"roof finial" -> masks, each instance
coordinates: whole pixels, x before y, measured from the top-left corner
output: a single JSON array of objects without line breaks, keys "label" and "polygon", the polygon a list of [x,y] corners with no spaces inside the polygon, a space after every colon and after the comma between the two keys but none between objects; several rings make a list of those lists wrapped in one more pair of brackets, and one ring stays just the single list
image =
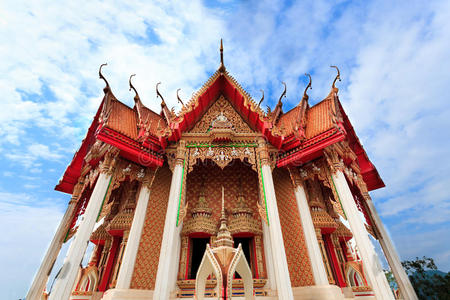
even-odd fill
[{"label": "roof finial", "polygon": [[103,63],[105,64],[101,64],[99,68],[99,78],[104,80],[106,84],[105,88],[103,90],[105,94],[110,90],[109,84],[105,77],[103,75],[101,71],[102,71],[102,67],[107,65],[107,63]]},{"label": "roof finial", "polygon": [[166,106],[163,96],[161,95],[158,89],[158,87],[161,83],[162,82],[158,82],[156,85],[156,89],[157,97],[159,97],[163,100],[162,101],[161,105],[163,106]]},{"label": "roof finial", "polygon": [[137,91],[133,85],[131,81],[132,77],[136,76],[136,74],[132,74],[131,76],[130,74],[129,81],[129,92],[130,90],[131,92],[132,88],[135,93],[135,98],[134,96],[135,102],[139,99],[138,91],[137,93]]},{"label": "roof finial", "polygon": [[221,37],[220,44],[220,59],[221,63],[219,69],[219,70],[222,74],[225,70],[223,55],[223,41]]},{"label": "roof finial", "polygon": [[309,77],[309,82],[304,91],[303,98],[304,99],[306,100],[310,97],[307,94],[307,92],[308,88],[312,89],[312,85],[311,87],[312,82],[311,75],[308,73],[304,73],[306,74],[304,75]]},{"label": "roof finial", "polygon": [[284,97],[286,97],[286,91],[287,87],[285,82],[282,82],[282,83],[284,86],[284,90],[279,99],[278,104],[282,103],[281,102],[281,99]]},{"label": "roof finial", "polygon": [[177,89],[177,96],[178,102],[180,102],[183,107],[184,105],[184,104],[179,95],[179,91],[182,89],[178,88],[180,89]]},{"label": "roof finial", "polygon": [[329,67],[334,68],[337,70],[337,75],[334,80],[332,86],[333,89],[336,89],[335,84],[337,80],[341,81],[339,68],[336,66],[333,65]]},{"label": "roof finial", "polygon": [[260,91],[262,92],[262,96],[261,99],[258,104],[258,106],[259,108],[264,99],[264,91],[261,89]]}]

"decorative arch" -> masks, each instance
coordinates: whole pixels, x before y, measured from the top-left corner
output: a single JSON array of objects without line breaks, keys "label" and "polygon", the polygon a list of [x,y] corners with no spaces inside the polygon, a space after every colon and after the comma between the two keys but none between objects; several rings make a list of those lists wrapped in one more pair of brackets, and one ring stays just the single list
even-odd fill
[{"label": "decorative arch", "polygon": [[97,267],[93,266],[90,266],[82,270],[82,274],[80,278],[79,283],[76,290],[80,292],[93,292],[96,290],[98,283],[98,274]]},{"label": "decorative arch", "polygon": [[207,277],[212,273],[216,276],[217,282],[215,289],[215,293],[219,300],[221,295],[220,290],[222,286],[222,281],[223,277],[222,272],[220,266],[213,253],[208,243],[206,249],[196,276],[195,291],[195,295],[196,295],[195,299],[199,300],[203,300],[205,292],[206,282]]},{"label": "decorative arch", "polygon": [[228,270],[227,283],[227,295],[232,295],[232,288],[233,276],[236,271],[241,277],[243,279],[245,299],[253,299],[253,282],[252,273],[244,254],[241,244],[239,244],[236,253],[231,262]]},{"label": "decorative arch", "polygon": [[364,277],[361,273],[360,271],[355,268],[350,264],[347,265],[346,274],[346,278],[349,285],[353,287],[365,286],[365,282]]}]

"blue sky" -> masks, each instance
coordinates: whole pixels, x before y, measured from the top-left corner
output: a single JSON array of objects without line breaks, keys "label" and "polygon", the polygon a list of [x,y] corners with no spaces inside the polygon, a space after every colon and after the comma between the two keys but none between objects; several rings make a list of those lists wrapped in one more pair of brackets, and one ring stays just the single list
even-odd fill
[{"label": "blue sky", "polygon": [[289,109],[299,101],[306,83],[305,72],[311,73],[313,86],[310,96],[311,104],[317,103],[327,95],[335,73],[328,65],[336,64],[341,68],[340,99],[371,159],[386,183],[386,188],[372,192],[373,198],[403,260],[424,255],[433,257],[441,270],[450,271],[450,204],[448,167],[450,163],[450,106],[447,94],[450,81],[450,1],[323,1],[300,2],[290,1],[218,1],[214,2],[186,1],[171,5],[164,2],[132,1],[113,3],[93,0],[82,4],[47,1],[1,1],[0,8],[0,87],[2,94],[0,117],[0,226],[4,231],[0,240],[0,291],[2,299],[16,299],[24,296],[65,208],[69,196],[52,190],[84,136],[102,97],[103,82],[98,79],[97,70],[100,63],[109,62],[104,71],[116,96],[131,107],[133,95],[128,89],[128,76],[136,72],[135,84],[145,105],[158,111],[159,105],[154,92],[155,83],[162,81],[161,91],[169,104],[179,109],[176,99],[176,89],[181,88],[182,99],[188,99],[219,66],[218,45],[220,37],[224,38],[225,64],[230,72],[256,100],[260,98],[260,88],[266,91],[265,104],[274,105],[282,91],[281,80],[288,85],[284,109]]}]

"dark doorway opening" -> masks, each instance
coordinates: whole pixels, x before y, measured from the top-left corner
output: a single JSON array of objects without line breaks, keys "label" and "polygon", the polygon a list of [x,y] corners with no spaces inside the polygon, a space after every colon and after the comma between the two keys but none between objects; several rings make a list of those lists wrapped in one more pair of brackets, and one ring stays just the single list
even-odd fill
[{"label": "dark doorway opening", "polygon": [[[237,248],[240,243],[241,243],[243,252],[252,272],[253,277],[255,277],[255,273],[253,263],[253,258],[252,260],[253,254],[253,237],[235,237],[233,238],[234,242],[234,246]],[[235,275],[236,278],[241,278],[237,272]]]},{"label": "dark doorway opening", "polygon": [[189,279],[195,279],[199,267],[206,249],[206,245],[209,243],[210,239],[208,238],[191,238],[190,243],[190,262],[191,260],[190,266]]}]

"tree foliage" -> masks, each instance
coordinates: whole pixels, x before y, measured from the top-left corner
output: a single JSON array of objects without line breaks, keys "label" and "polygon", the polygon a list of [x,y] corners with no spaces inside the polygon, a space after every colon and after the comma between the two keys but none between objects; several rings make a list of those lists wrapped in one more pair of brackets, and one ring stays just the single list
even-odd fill
[{"label": "tree foliage", "polygon": [[433,259],[425,256],[421,258],[417,257],[415,260],[407,261],[403,261],[402,265],[407,273],[419,299],[434,300],[450,300],[450,271],[446,274],[442,272],[438,271]]}]

